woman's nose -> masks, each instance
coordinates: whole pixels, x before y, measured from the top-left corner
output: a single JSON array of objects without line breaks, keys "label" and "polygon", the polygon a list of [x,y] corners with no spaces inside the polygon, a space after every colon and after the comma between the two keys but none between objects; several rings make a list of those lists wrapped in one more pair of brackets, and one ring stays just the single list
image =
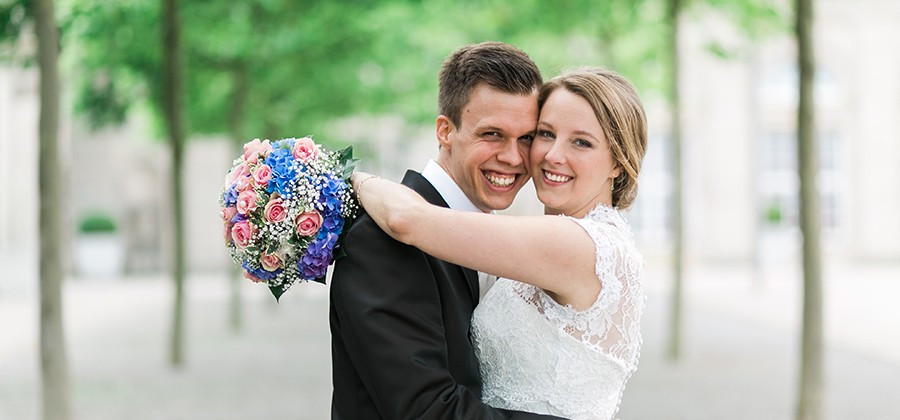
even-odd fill
[{"label": "woman's nose", "polygon": [[545,155],[544,160],[550,163],[557,164],[561,164],[565,162],[565,154],[563,148],[563,142],[559,140],[555,140],[550,146]]}]

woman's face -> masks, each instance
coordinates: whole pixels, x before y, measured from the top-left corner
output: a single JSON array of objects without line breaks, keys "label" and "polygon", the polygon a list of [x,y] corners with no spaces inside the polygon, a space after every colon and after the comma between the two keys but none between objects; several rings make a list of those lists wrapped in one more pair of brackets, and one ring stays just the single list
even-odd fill
[{"label": "woman's face", "polygon": [[540,113],[536,134],[530,150],[530,169],[539,200],[543,203],[547,214],[564,214],[576,217],[582,217],[600,202],[610,206],[612,201],[611,182],[621,172],[616,164],[601,126],[587,100],[563,88],[557,88],[547,99]]}]

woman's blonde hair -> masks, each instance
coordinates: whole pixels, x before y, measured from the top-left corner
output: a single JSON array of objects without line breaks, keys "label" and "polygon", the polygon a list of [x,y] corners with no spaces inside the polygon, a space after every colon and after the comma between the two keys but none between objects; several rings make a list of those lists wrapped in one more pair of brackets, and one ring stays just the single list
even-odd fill
[{"label": "woman's blonde hair", "polygon": [[629,81],[613,71],[597,67],[585,67],[568,71],[552,79],[543,85],[539,94],[539,107],[542,108],[550,94],[558,88],[563,88],[584,98],[591,106],[606,136],[613,157],[622,171],[614,180],[612,198],[612,205],[623,210],[630,207],[637,195],[638,177],[646,150],[647,134],[646,116],[637,91]]}]

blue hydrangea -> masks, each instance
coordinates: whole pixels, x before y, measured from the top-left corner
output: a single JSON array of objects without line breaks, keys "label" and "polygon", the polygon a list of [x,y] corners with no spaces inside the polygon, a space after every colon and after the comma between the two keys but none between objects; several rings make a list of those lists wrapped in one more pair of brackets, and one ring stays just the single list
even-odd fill
[{"label": "blue hydrangea", "polygon": [[294,160],[290,150],[285,148],[277,147],[268,155],[264,163],[272,169],[272,177],[267,186],[267,192],[270,193],[276,192],[282,195],[286,195],[291,190],[293,182],[295,178],[295,171],[292,165]]},{"label": "blue hydrangea", "polygon": [[319,209],[326,215],[333,213],[339,213],[342,205],[341,197],[345,188],[341,182],[329,176],[324,176],[319,178],[316,187],[320,192],[317,202]]},{"label": "blue hydrangea", "polygon": [[327,231],[333,233],[340,233],[344,225],[344,220],[340,213],[341,212],[330,212],[324,217],[322,227]]},{"label": "blue hydrangea", "polygon": [[238,194],[236,188],[236,184],[232,184],[224,193],[223,196],[224,202],[226,206],[232,206],[236,205]]},{"label": "blue hydrangea", "polygon": [[268,281],[276,278],[283,270],[282,268],[279,268],[274,271],[267,271],[261,267],[256,269],[250,267],[247,262],[243,262],[242,266],[249,274],[261,280]]}]

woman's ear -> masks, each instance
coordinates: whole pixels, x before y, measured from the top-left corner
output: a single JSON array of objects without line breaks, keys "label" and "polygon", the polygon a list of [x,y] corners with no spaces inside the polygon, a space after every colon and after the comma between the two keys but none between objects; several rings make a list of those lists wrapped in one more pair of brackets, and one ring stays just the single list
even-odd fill
[{"label": "woman's ear", "polygon": [[436,120],[436,136],[439,142],[439,146],[443,149],[451,150],[452,143],[450,136],[454,128],[453,124],[447,116],[439,115]]}]

